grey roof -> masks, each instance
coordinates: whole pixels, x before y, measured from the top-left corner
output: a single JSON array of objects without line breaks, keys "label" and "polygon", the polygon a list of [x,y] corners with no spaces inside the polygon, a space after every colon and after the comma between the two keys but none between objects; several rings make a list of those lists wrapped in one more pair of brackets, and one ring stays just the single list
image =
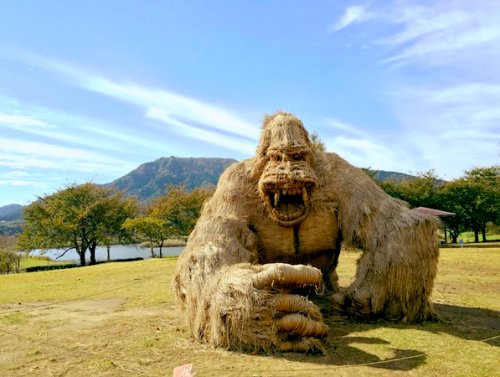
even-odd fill
[{"label": "grey roof", "polygon": [[441,218],[446,217],[455,216],[455,213],[440,210],[424,207],[418,207],[411,210],[424,214]]}]

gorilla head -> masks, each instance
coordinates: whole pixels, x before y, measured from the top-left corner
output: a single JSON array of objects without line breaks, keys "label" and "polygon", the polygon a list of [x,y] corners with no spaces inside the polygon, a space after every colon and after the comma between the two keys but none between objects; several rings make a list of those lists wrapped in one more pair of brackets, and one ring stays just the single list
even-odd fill
[{"label": "gorilla head", "polygon": [[313,149],[308,134],[300,120],[291,114],[281,112],[265,118],[261,139],[257,152],[262,172],[258,181],[258,190],[265,207],[270,217],[281,226],[293,226],[303,221],[308,215],[311,204],[311,195],[317,184],[317,179],[313,169]]}]

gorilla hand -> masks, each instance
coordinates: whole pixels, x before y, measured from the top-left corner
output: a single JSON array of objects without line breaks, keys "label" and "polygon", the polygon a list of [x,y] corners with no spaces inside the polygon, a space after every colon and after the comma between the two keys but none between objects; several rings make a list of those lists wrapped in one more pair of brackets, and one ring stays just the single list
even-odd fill
[{"label": "gorilla hand", "polygon": [[295,352],[324,351],[324,345],[323,340],[328,333],[329,328],[324,322],[319,308],[305,297],[293,291],[313,287],[318,291],[322,289],[323,284],[321,271],[313,267],[302,265],[292,265],[281,263],[273,263],[262,265],[246,265],[232,266],[219,285],[212,308],[218,311],[212,315],[217,316],[223,323],[215,324],[214,328],[225,328],[224,334],[219,334],[217,343],[222,343],[228,346],[254,350],[291,351]]}]

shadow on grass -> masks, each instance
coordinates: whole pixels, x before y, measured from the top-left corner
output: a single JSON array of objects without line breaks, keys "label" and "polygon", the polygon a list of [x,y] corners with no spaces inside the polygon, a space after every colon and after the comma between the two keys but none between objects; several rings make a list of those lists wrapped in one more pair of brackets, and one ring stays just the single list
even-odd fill
[{"label": "shadow on grass", "polygon": [[[295,361],[305,361],[328,367],[340,368],[354,366],[364,366],[389,370],[410,371],[426,363],[428,355],[424,352],[413,349],[402,349],[390,347],[390,342],[379,338],[359,336],[360,333],[378,328],[413,329],[421,331],[427,331],[435,334],[444,333],[467,340],[482,341],[492,346],[500,347],[500,339],[495,337],[500,333],[500,312],[488,309],[464,307],[445,304],[434,304],[437,313],[440,320],[436,322],[426,322],[415,324],[406,324],[390,322],[382,320],[367,323],[355,322],[343,317],[336,317],[327,322],[332,330],[328,340],[331,346],[324,356],[312,357],[308,355],[285,353],[278,356]],[[390,350],[392,354],[390,358],[383,358],[366,350],[373,350],[379,354],[387,354]],[[352,332],[358,334],[357,336],[351,336]],[[382,346],[377,350],[378,345]]]},{"label": "shadow on grass", "polygon": [[467,307],[445,304],[433,304],[441,321],[437,324],[439,332],[445,332],[451,335],[468,340],[483,340],[488,344],[495,346],[500,346],[500,338],[493,339],[489,339],[500,334],[500,311],[488,309],[471,307]]}]

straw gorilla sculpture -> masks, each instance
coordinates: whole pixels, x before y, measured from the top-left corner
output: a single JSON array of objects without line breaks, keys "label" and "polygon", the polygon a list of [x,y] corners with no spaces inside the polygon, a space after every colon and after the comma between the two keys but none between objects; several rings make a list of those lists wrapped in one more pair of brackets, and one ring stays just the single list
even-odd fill
[{"label": "straw gorilla sculpture", "polygon": [[[387,195],[363,172],[332,153],[321,152],[312,147],[309,137],[300,120],[287,112],[265,117],[260,143],[255,157],[233,165],[221,176],[216,192],[207,204],[179,259],[174,280],[174,287],[180,307],[186,318],[194,338],[214,345],[253,351],[293,351],[304,352],[324,349],[324,340],[329,331],[319,307],[309,300],[307,295],[321,294],[331,297],[331,308],[356,318],[367,319],[382,317],[390,320],[413,321],[426,320],[434,315],[429,298],[437,268],[438,250],[434,235],[435,227],[434,220],[408,209],[402,202]],[[339,288],[335,271],[342,243],[362,250],[354,282],[348,288]]]}]

